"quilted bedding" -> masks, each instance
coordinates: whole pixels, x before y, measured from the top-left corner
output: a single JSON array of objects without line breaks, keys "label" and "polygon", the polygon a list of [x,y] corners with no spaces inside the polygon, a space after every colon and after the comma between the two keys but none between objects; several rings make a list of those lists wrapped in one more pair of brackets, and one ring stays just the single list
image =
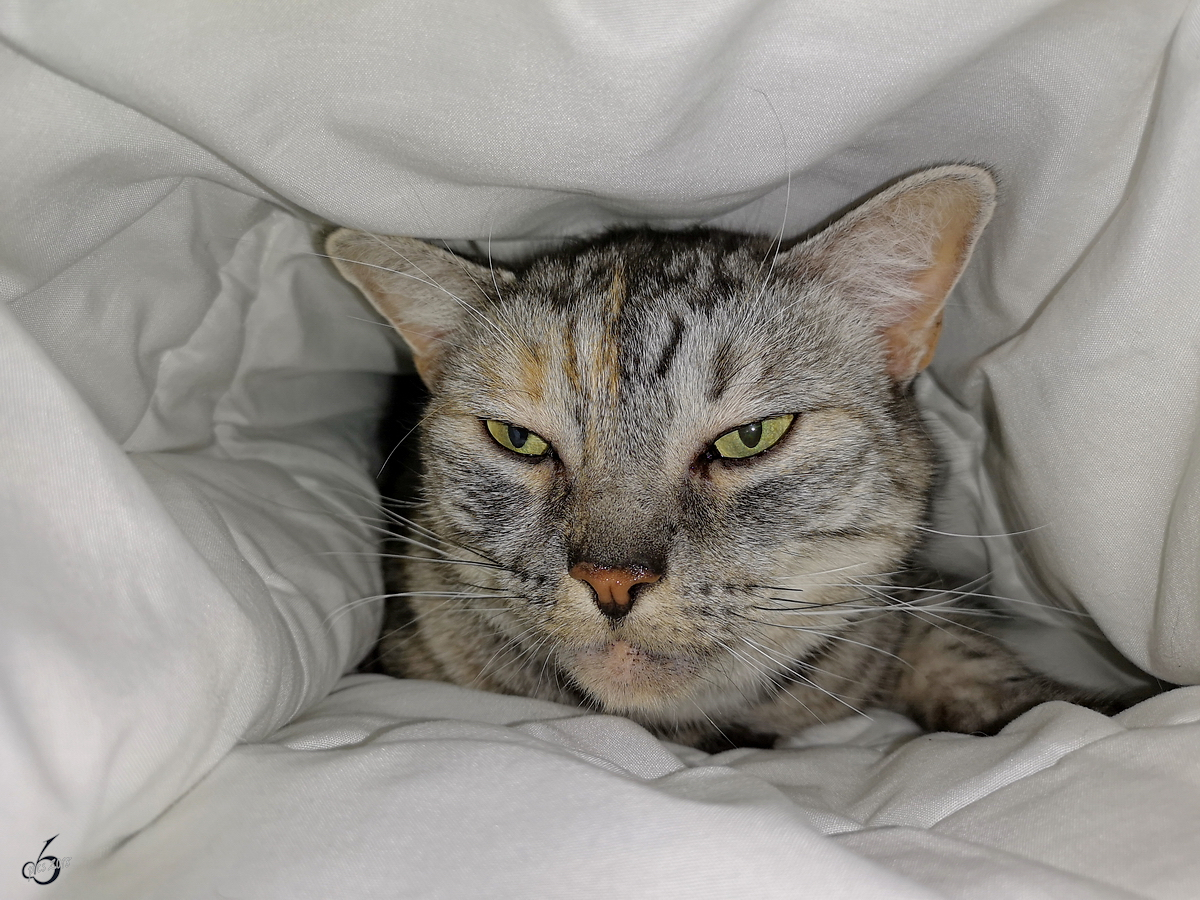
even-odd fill
[{"label": "quilted bedding", "polygon": [[[1200,687],[1200,603],[1200,4],[1178,0],[1009,0],[993,3],[867,0],[296,2],[5,0],[0,8],[0,896],[104,898],[585,897],[1193,898],[1200,896]],[[375,549],[375,429],[398,358],[391,335],[320,257],[313,236],[326,223],[486,245],[500,258],[617,223],[697,224],[798,235],[881,184],[920,167],[958,160],[992,165],[1003,187],[1000,207],[949,307],[942,345],[918,392],[947,458],[931,558],[967,576],[982,575],[1013,614],[1012,641],[1047,670],[1095,685],[1183,684],[1111,719],[1058,702],[1035,709],[992,738],[922,733],[882,711],[814,728],[785,748],[706,754],[660,742],[628,721],[530,700],[352,673],[379,628]]]}]

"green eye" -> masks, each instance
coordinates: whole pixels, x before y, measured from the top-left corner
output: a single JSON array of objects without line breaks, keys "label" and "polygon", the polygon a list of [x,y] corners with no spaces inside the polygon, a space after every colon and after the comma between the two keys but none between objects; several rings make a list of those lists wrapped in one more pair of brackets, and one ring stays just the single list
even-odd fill
[{"label": "green eye", "polygon": [[794,419],[794,415],[785,415],[749,423],[724,434],[715,441],[713,446],[721,457],[738,459],[756,455],[776,444],[786,432]]},{"label": "green eye", "polygon": [[497,420],[486,420],[486,427],[493,438],[502,446],[509,450],[525,456],[544,456],[550,452],[550,444],[538,435],[526,429]]}]

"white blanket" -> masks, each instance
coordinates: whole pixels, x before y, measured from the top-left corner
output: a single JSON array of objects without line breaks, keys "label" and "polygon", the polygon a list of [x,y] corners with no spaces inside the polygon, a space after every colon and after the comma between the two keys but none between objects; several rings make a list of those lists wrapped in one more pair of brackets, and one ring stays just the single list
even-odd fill
[{"label": "white blanket", "polygon": [[1002,183],[1001,205],[949,307],[941,348],[919,391],[948,457],[938,529],[952,533],[930,549],[938,564],[971,575],[992,571],[990,589],[1032,624],[1013,629],[1023,649],[1050,669],[1099,684],[1132,684],[1136,672],[1086,634],[1088,617],[1135,667],[1172,683],[1200,683],[1200,3],[1183,0],[1009,0],[995,3],[799,0],[296,2],[6,0],[0,9],[0,527],[0,896],[107,898],[479,896],[1181,898],[1200,897],[1200,688],[1179,688],[1111,719],[1060,703],[1038,707],[994,738],[923,734],[888,713],[821,726],[782,750],[705,754],[660,743],[626,720],[440,685],[349,675],[379,626],[374,545],[373,431],[394,361],[391,336],[318,255],[312,237],[320,222],[487,245],[499,257],[616,223],[695,224],[798,234],[885,182],[926,165],[959,161],[991,164]]}]

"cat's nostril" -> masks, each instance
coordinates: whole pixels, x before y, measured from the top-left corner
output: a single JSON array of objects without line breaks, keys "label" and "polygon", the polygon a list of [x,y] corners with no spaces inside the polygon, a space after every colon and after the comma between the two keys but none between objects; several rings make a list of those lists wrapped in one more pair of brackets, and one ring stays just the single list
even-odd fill
[{"label": "cat's nostril", "polygon": [[587,563],[580,563],[571,568],[569,573],[573,578],[585,582],[592,588],[596,605],[603,614],[614,621],[624,618],[631,609],[637,594],[647,585],[661,579],[660,575],[645,568],[618,568],[598,566]]}]

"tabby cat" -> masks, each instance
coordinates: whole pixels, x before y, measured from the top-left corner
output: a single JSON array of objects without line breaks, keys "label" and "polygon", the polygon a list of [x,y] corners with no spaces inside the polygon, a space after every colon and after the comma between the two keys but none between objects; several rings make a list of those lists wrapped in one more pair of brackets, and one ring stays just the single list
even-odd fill
[{"label": "tabby cat", "polygon": [[419,437],[425,482],[402,559],[390,574],[392,597],[378,653],[389,673],[565,702],[629,717],[667,738],[712,750],[738,744],[759,745],[873,705],[902,711],[927,728],[987,733],[1048,698],[1089,701],[1081,692],[1031,670],[1003,645],[936,601],[906,574],[927,515],[936,454],[912,399],[911,382],[933,357],[945,303],[994,207],[995,182],[981,167],[945,166],[914,174],[872,197],[819,233],[783,251],[773,239],[702,229],[673,233],[623,229],[551,252],[512,269],[481,265],[415,239],[337,230],[327,239],[328,256],[405,338],[431,396]]}]

